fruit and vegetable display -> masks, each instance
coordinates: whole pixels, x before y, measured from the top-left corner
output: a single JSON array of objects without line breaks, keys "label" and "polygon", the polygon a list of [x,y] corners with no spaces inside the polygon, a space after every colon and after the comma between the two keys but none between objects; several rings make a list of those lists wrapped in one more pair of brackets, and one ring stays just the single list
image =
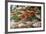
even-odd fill
[{"label": "fruit and vegetable display", "polygon": [[10,26],[11,29],[20,28],[37,28],[41,27],[41,7],[39,6],[30,6],[18,5],[11,5],[10,10],[10,24],[11,28]]}]

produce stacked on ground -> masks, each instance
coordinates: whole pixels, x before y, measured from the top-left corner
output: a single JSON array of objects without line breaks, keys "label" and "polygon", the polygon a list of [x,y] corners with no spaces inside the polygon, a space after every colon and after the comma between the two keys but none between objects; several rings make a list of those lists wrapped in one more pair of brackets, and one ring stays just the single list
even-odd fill
[{"label": "produce stacked on ground", "polygon": [[19,5],[13,6],[14,5],[11,6],[11,10],[10,17],[11,15],[10,19],[11,17],[10,21],[11,19],[11,25],[10,23],[11,27],[12,28],[36,28],[41,27],[41,7],[39,6],[23,6]]}]

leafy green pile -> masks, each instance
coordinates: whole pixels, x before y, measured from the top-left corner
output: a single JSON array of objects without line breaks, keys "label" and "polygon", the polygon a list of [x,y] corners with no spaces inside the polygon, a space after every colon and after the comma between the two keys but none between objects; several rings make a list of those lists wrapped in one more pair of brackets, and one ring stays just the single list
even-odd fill
[{"label": "leafy green pile", "polygon": [[21,19],[16,15],[14,16],[13,16],[10,18],[16,21],[19,21]]},{"label": "leafy green pile", "polygon": [[16,15],[15,15],[10,18],[16,21],[19,21],[20,19],[20,17],[18,15],[21,13],[17,11],[16,10]]}]

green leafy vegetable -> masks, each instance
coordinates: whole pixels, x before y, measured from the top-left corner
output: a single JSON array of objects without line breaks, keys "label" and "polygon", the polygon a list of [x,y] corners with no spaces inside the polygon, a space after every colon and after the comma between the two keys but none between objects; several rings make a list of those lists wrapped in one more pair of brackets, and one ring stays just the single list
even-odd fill
[{"label": "green leafy vegetable", "polygon": [[14,16],[13,16],[10,18],[16,21],[19,21],[21,19],[16,15]]}]

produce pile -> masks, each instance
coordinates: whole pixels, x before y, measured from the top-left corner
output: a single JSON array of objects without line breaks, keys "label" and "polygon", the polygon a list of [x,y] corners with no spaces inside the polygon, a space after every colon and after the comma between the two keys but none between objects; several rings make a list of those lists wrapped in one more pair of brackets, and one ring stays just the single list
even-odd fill
[{"label": "produce pile", "polygon": [[15,28],[13,29],[18,28],[36,28],[41,27],[41,7],[39,6],[27,6],[15,5],[16,6],[11,5],[10,10],[11,8],[10,12],[11,10],[10,15],[11,20],[10,18],[10,24],[11,28]]}]

